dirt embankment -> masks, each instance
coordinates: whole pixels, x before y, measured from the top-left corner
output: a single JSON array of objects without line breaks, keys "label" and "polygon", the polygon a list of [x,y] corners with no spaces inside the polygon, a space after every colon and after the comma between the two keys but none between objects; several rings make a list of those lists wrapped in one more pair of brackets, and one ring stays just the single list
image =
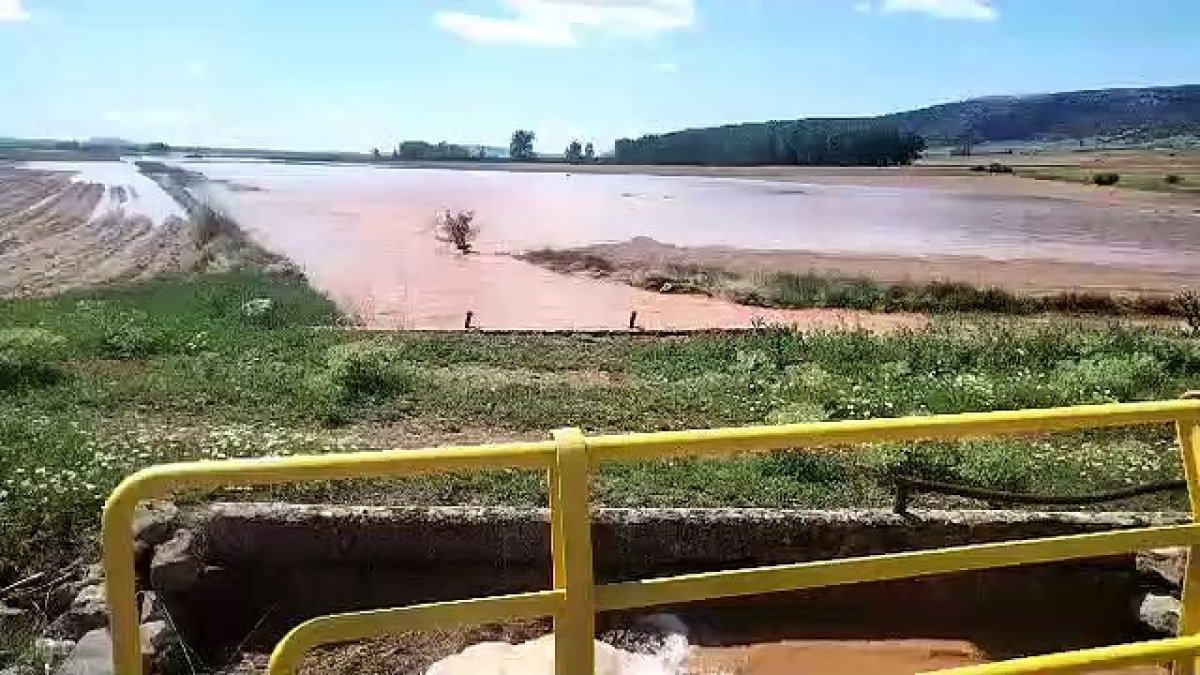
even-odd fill
[{"label": "dirt embankment", "polygon": [[741,249],[728,247],[679,247],[642,236],[628,241],[570,249],[558,260],[533,261],[560,272],[586,272],[601,276],[630,277],[645,276],[672,268],[707,268],[745,276],[781,272],[812,273],[831,276],[863,276],[882,283],[927,283],[933,281],[949,281],[1029,293],[1094,292],[1125,294],[1147,293],[1170,294],[1181,288],[1200,284],[1197,275],[1164,269],[1126,265],[1026,259],[996,260],[978,257],[944,255],[923,257],[876,255],[832,254],[807,251]]},{"label": "dirt embankment", "polygon": [[47,295],[87,286],[143,279],[164,274],[195,273],[236,268],[259,268],[286,273],[296,271],[286,260],[269,253],[246,238],[234,222],[191,201],[180,201],[190,216],[186,218],[171,217],[158,224],[146,216],[127,213],[122,207],[138,198],[134,190],[125,186],[73,181],[69,172],[29,169],[0,164],[0,297]]}]

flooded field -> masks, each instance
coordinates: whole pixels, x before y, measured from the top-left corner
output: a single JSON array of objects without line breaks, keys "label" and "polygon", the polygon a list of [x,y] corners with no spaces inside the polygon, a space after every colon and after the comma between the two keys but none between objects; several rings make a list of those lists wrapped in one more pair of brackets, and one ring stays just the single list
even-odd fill
[{"label": "flooded field", "polygon": [[[908,317],[867,318],[851,312],[772,312],[701,297],[664,296],[593,279],[562,276],[513,259],[508,254],[539,247],[572,247],[644,237],[675,246],[816,254],[845,262],[845,270],[860,274],[884,267],[891,277],[919,277],[930,266],[968,271],[990,266],[1015,272],[984,277],[1001,285],[1024,286],[1032,268],[1057,272],[1055,287],[1077,285],[1165,291],[1200,276],[1200,215],[1187,202],[1153,201],[1108,190],[1017,179],[910,176],[879,172],[808,174],[767,181],[705,176],[668,176],[480,170],[400,169],[244,162],[182,162],[214,180],[207,191],[264,244],[299,263],[317,285],[372,325],[413,328],[460,328],[468,311],[474,312],[476,325],[488,328],[622,328],[636,310],[639,324],[652,329],[745,325],[755,319],[845,324],[862,321],[904,323]],[[476,255],[462,256],[434,238],[434,213],[445,208],[476,211],[481,230]]]}]

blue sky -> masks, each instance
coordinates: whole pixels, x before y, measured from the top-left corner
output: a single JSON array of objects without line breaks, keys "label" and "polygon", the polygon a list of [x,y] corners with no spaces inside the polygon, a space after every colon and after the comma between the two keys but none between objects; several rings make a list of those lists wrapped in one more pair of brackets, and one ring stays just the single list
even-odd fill
[{"label": "blue sky", "polygon": [[81,138],[102,135],[171,142],[309,149],[384,149],[407,137],[502,145],[517,126],[536,130],[539,150],[559,150],[574,136],[607,148],[615,137],[718,123],[813,116],[875,114],[981,95],[1200,82],[1200,1],[1180,0],[342,0],[0,0],[0,136]]}]

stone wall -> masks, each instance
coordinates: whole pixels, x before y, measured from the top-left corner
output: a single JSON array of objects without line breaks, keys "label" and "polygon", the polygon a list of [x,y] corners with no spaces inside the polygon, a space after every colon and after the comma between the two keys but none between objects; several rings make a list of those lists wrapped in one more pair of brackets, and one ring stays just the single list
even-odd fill
[{"label": "stone wall", "polygon": [[[232,643],[268,648],[286,629],[307,618],[329,613],[542,589],[550,586],[549,512],[500,508],[347,507],[234,503],[219,503],[177,513],[169,509],[142,522],[143,575],[193,646],[214,658]],[[903,516],[884,511],[788,511],[757,509],[600,509],[593,516],[594,557],[599,582],[1097,531],[1181,522],[1179,516],[1123,513],[1045,513],[994,511],[919,512]],[[998,631],[1004,622],[1020,621],[1029,627],[1074,621],[1092,640],[1124,639],[1137,628],[1135,606],[1141,585],[1130,556],[824,589],[708,603],[701,607],[675,608],[696,624],[728,624],[727,617],[761,612],[767,605],[806,638],[918,631],[921,635],[960,634],[971,626]]]},{"label": "stone wall", "polygon": [[[219,503],[180,510],[166,502],[144,507],[134,524],[148,658],[159,661],[180,656],[174,626],[202,665],[227,663],[237,649],[269,650],[284,632],[307,618],[330,613],[543,589],[550,586],[549,513],[545,510],[451,507],[364,507],[239,503]],[[668,608],[686,622],[694,644],[726,644],[765,639],[910,637],[966,639],[986,648],[993,657],[1110,644],[1150,634],[1144,623],[1169,633],[1181,566],[1178,554],[1123,556],[729,599]],[[593,513],[595,572],[600,583],[660,576],[1186,522],[1183,515],[1134,513],[1043,513],[1012,511],[922,511],[902,516],[880,510],[798,511],[756,509],[602,509]],[[105,607],[97,569],[79,584],[72,608],[55,623],[55,636],[77,640],[84,632],[102,642]],[[601,616],[600,629],[621,629],[630,615]],[[1154,620],[1139,619],[1138,609],[1157,612]]]}]

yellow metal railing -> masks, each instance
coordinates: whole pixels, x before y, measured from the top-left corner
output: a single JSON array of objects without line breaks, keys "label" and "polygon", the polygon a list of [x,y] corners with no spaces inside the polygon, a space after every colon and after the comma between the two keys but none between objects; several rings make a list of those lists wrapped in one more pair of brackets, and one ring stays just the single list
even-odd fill
[{"label": "yellow metal railing", "polygon": [[[553,588],[546,591],[342,614],[312,619],[292,630],[277,646],[270,661],[270,675],[294,674],[307,651],[320,645],[457,625],[549,616],[555,620],[556,673],[578,675],[594,672],[594,617],[597,612],[815,587],[908,578],[944,573],[1102,556],[1167,546],[1193,546],[1200,542],[1200,399],[1001,412],[588,437],[576,429],[555,430],[552,441],[424,450],[409,450],[166,465],[143,470],[126,479],[111,495],[104,510],[103,545],[115,673],[141,675],[132,533],[134,512],[138,502],[184,489],[261,485],[498,468],[547,470],[550,488]],[[788,448],[1037,433],[1084,428],[1175,423],[1195,523],[792,564],[600,585],[593,581],[588,477],[599,462],[736,454]],[[1180,638],[1049,655],[947,671],[961,675],[996,675],[1012,673],[1079,672],[1111,665],[1176,660],[1176,672],[1191,672],[1200,650],[1200,591],[1193,568],[1199,557],[1191,555],[1184,585]]]}]

